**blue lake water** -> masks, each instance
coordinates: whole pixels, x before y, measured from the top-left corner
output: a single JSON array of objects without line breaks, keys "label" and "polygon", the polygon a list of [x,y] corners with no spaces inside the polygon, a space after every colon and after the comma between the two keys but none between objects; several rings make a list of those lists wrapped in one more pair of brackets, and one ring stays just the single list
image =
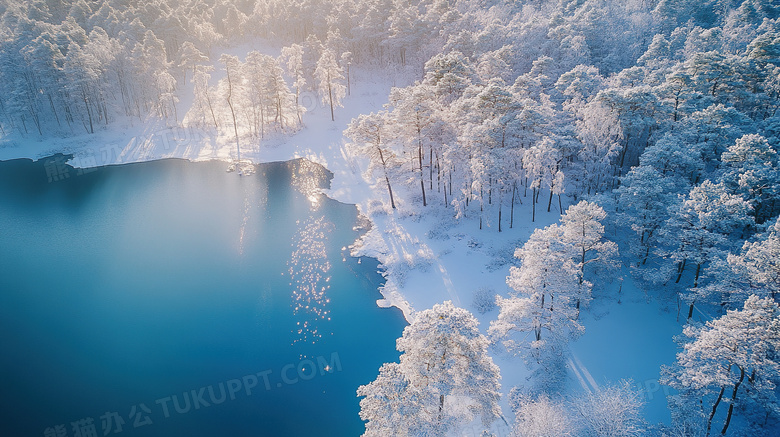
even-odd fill
[{"label": "blue lake water", "polygon": [[380,282],[376,260],[351,258],[345,249],[359,234],[356,208],[319,195],[316,187],[327,186],[331,175],[322,167],[303,160],[259,165],[251,177],[226,172],[226,163],[167,160],[101,168],[83,172],[63,165],[64,159],[0,161],[0,436],[24,436],[87,435],[93,425],[98,436],[354,436],[363,433],[356,388],[374,379],[381,363],[398,360],[395,341],[406,324],[399,310],[376,307]]}]

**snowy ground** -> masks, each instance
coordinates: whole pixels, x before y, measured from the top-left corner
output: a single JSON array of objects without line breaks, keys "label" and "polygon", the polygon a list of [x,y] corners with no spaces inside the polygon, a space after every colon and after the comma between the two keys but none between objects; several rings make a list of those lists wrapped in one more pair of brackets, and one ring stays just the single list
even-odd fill
[{"label": "snowy ground", "polygon": [[[385,199],[385,187],[372,187],[363,178],[364,161],[347,155],[342,134],[352,117],[380,109],[387,100],[392,81],[382,75],[356,71],[350,95],[336,112],[336,122],[331,122],[329,109],[309,95],[301,102],[307,107],[303,129],[294,135],[242,145],[241,157],[259,163],[303,157],[322,164],[334,173],[333,185],[327,194],[340,201],[356,204],[373,222],[373,229],[353,252],[378,258],[390,274],[379,305],[397,305],[411,321],[415,312],[447,300],[472,311],[479,318],[483,332],[497,315],[498,309],[480,315],[472,306],[473,292],[481,287],[489,287],[506,296],[508,288],[505,282],[514,249],[525,241],[534,229],[556,222],[561,214],[554,202],[550,214],[541,206],[533,224],[528,197],[516,208],[513,228],[500,233],[494,228],[479,229],[475,217],[453,221],[452,210],[440,205],[430,205],[425,215],[412,214],[408,203],[390,214],[374,199]],[[669,421],[664,390],[658,383],[660,364],[672,364],[676,350],[672,337],[681,331],[674,314],[664,311],[634,286],[625,272],[618,304],[617,291],[622,281],[604,277],[594,282],[605,284],[604,299],[596,294],[593,306],[581,315],[586,334],[572,344],[569,365],[570,386],[573,393],[582,390],[597,390],[603,384],[630,377],[645,393],[647,422]],[[14,138],[0,141],[0,160],[44,157],[58,152],[73,154],[72,166],[86,167],[171,158],[230,161],[236,157],[235,143],[212,132],[195,129],[168,126],[157,119],[141,124],[135,119],[122,128],[63,139]],[[494,359],[501,369],[505,394],[514,386],[527,384],[528,371],[520,358],[497,355]],[[504,414],[511,424],[510,410],[504,395],[502,402]],[[496,435],[508,435],[508,427],[498,424],[495,429]],[[189,104],[185,89],[179,113],[184,113]],[[229,50],[239,55],[245,47]]]}]

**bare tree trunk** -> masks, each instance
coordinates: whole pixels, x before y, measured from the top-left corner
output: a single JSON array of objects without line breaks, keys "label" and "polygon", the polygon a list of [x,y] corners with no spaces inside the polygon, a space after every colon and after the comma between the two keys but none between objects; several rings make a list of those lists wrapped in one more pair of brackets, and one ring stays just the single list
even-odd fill
[{"label": "bare tree trunk", "polygon": [[228,83],[228,91],[227,102],[228,102],[232,117],[234,129],[235,138],[237,146],[237,159],[240,163],[240,149],[239,136],[237,131],[237,127],[236,118],[234,110],[232,103],[232,84],[230,76],[229,69],[226,64],[226,68]]},{"label": "bare tree trunk", "polygon": [[388,175],[386,172],[385,177],[386,181],[392,208],[396,210],[395,202],[394,204],[394,199],[392,190]]},{"label": "bare tree trunk", "polygon": [[296,114],[300,125],[302,124],[302,120],[300,112],[299,97],[299,87],[296,86],[295,102],[296,110]]},{"label": "bare tree trunk", "polygon": [[423,164],[423,151],[422,142],[419,138],[420,133],[418,128],[418,159],[420,168],[420,181],[422,194],[423,206],[427,206],[425,191],[424,179]]},{"label": "bare tree trunk", "polygon": [[438,152],[436,155],[436,162],[437,184],[437,192],[441,192],[442,186],[442,174],[440,161]]},{"label": "bare tree trunk", "polygon": [[83,94],[83,100],[88,116],[90,130],[89,128],[89,133],[94,133],[91,110],[88,101],[88,99],[85,93],[81,93]]},{"label": "bare tree trunk", "polygon": [[548,201],[547,212],[549,213],[551,210],[551,204],[553,196],[553,191],[552,186],[550,190],[550,195]]},{"label": "bare tree trunk", "polygon": [[721,401],[724,393],[725,387],[726,386],[722,386],[720,390],[719,394],[713,406],[707,422],[707,428],[706,435],[708,436],[711,428],[711,424],[712,420]]},{"label": "bare tree trunk", "polygon": [[737,383],[735,384],[730,403],[728,411],[726,420],[723,428],[721,431],[721,435],[725,435],[727,430],[729,426],[733,411],[735,401],[736,401],[737,392],[744,378],[745,374],[744,369],[740,366],[740,377]]},{"label": "bare tree trunk", "polygon": [[[694,284],[693,288],[697,288],[698,284],[698,280],[702,264],[698,262],[695,275]],[[694,306],[695,301],[690,304],[688,316],[688,321],[692,318],[694,307]]]},{"label": "bare tree trunk", "polygon": [[483,220],[483,200],[481,192],[480,194],[480,210],[479,225],[479,229],[482,230]]},{"label": "bare tree trunk", "polygon": [[429,190],[433,191],[432,175],[433,177],[433,149],[432,144],[429,149]]},{"label": "bare tree trunk", "polygon": [[351,64],[347,63],[346,73],[347,77],[347,95],[350,96],[351,96],[351,89],[350,70],[350,65]]},{"label": "bare tree trunk", "polygon": [[391,207],[394,209],[396,208],[395,204],[392,190],[387,171],[386,163],[383,154],[381,147],[377,147],[384,172],[387,186],[391,203]]},{"label": "bare tree trunk", "polygon": [[679,283],[680,280],[685,268],[687,262],[687,258],[680,263],[678,265],[678,275],[675,281],[675,283]]},{"label": "bare tree trunk", "polygon": [[211,101],[208,90],[208,86],[204,91],[206,96],[206,100],[215,126],[215,129],[218,129],[218,125],[217,121]]},{"label": "bare tree trunk", "polygon": [[61,126],[60,120],[57,113],[51,94],[47,93],[47,96],[53,113],[58,124],[58,126]]},{"label": "bare tree trunk", "polygon": [[511,202],[510,215],[510,229],[514,228],[513,227],[513,217],[516,188],[516,181],[513,185]]},{"label": "bare tree trunk", "polygon": [[[175,99],[173,93],[171,93],[171,103],[174,111],[175,123],[178,124],[178,118],[176,104]],[[106,120],[108,123],[108,118],[106,113]]]},{"label": "bare tree trunk", "polygon": [[332,119],[332,121],[335,121],[334,110],[333,106],[332,87],[330,81],[330,76],[328,73],[328,90],[329,94],[330,108]]},{"label": "bare tree trunk", "polygon": [[502,232],[501,224],[502,218],[502,202],[499,202],[498,221],[498,232]]}]

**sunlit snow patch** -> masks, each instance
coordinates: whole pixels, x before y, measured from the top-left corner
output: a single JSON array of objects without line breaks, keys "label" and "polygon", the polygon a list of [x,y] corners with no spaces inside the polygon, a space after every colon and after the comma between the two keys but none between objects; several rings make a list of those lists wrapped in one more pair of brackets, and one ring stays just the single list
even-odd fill
[{"label": "sunlit snow patch", "polygon": [[232,162],[228,167],[226,171],[229,172],[236,172],[240,175],[250,175],[255,173],[255,166],[251,160],[243,159],[245,160],[236,161]]}]

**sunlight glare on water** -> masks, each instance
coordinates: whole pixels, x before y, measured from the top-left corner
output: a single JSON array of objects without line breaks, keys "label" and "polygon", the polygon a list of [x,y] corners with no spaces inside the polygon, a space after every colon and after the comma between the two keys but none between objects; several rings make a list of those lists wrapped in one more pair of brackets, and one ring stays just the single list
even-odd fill
[{"label": "sunlight glare on water", "polygon": [[351,258],[343,249],[356,240],[356,207],[335,202],[320,193],[331,176],[323,167],[304,160],[260,165],[253,176],[225,172],[225,163],[167,160],[102,168],[84,173],[70,167],[71,178],[49,183],[43,161],[0,161],[0,375],[0,435],[40,436],[48,429],[65,429],[71,436],[75,428],[95,426],[97,434],[116,432],[121,419],[123,436],[219,435],[246,436],[360,435],[363,430],[355,389],[373,380],[381,363],[398,360],[395,342],[405,325],[401,311],[376,307],[381,281],[375,260]]}]

